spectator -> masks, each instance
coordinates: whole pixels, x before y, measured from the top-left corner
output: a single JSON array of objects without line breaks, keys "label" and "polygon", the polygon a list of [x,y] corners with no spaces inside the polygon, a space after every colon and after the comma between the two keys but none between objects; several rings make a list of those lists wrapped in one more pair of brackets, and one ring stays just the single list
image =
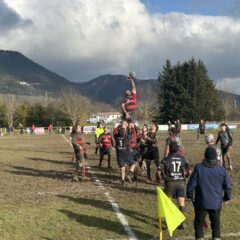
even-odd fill
[{"label": "spectator", "polygon": [[35,135],[35,130],[36,128],[34,124],[32,124],[31,129],[31,134],[34,135]]},{"label": "spectator", "polygon": [[194,170],[189,180],[187,187],[187,197],[192,200],[194,191],[195,191],[195,202],[194,200],[195,214],[196,214],[194,222],[195,235],[196,239],[201,240],[204,238],[203,227],[204,222],[207,214],[208,214],[211,222],[212,234],[212,240],[220,240],[220,216],[222,204],[223,200],[225,202],[231,200],[231,182],[229,177],[224,167],[218,165],[217,160],[217,154],[215,149],[211,147],[208,147],[205,152],[205,157],[202,163],[197,165]]},{"label": "spectator", "polygon": [[53,133],[53,125],[51,124],[49,124],[48,129],[48,133],[51,134]]}]

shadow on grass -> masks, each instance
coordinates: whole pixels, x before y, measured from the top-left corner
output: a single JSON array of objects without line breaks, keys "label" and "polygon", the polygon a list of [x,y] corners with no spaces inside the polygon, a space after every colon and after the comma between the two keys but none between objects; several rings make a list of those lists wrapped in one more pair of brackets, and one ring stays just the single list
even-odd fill
[{"label": "shadow on grass", "polygon": [[69,179],[72,177],[71,172],[62,171],[46,170],[42,170],[31,168],[16,166],[10,166],[10,167],[16,170],[4,170],[7,172],[18,175],[32,176],[35,177],[42,177],[54,179]]},{"label": "shadow on grass", "polygon": [[70,159],[70,161],[64,161],[54,160],[39,158],[26,158],[26,159],[34,161],[38,161],[50,163],[57,164],[69,165],[73,165],[75,163],[72,163]]},{"label": "shadow on grass", "polygon": [[121,190],[127,192],[144,193],[149,194],[156,195],[156,186],[159,186],[159,184],[146,184],[144,179],[142,179],[142,177],[137,179],[137,180],[130,184],[131,183],[127,183],[126,186],[123,186],[116,183],[119,181],[119,175],[118,171],[114,170],[110,172],[109,171],[107,168],[92,167],[90,168],[94,170],[94,176],[98,179],[104,184],[108,184],[111,185],[111,188]]},{"label": "shadow on grass", "polygon": [[18,148],[16,151],[16,148],[0,148],[0,150],[5,151],[14,152],[12,151],[23,152],[33,152],[37,153],[35,152],[40,153],[54,153],[54,151],[44,151],[46,150],[42,151],[43,150],[28,149],[20,148],[22,149]]},{"label": "shadow on grass", "polygon": [[[58,197],[67,199],[76,203],[83,205],[93,206],[93,207],[102,209],[106,211],[110,211],[114,212],[110,203],[106,201],[96,200],[97,199],[81,198],[76,198],[68,196],[62,195],[58,195]],[[123,208],[120,208],[120,210],[123,214],[132,218],[138,221],[143,222],[147,224],[151,224],[151,222],[155,222],[157,220],[145,214],[143,214],[138,212]]]},{"label": "shadow on grass", "polygon": [[[111,221],[107,219],[99,217],[94,216],[90,216],[82,214],[78,214],[68,210],[64,210],[62,209],[58,211],[64,214],[69,218],[74,220],[79,223],[89,227],[93,227],[97,229],[103,229],[108,231],[118,233],[116,234],[124,235],[125,238],[128,238],[125,233],[121,224],[118,222]],[[150,239],[152,236],[148,234],[146,234],[140,231],[134,229],[135,234],[136,234],[142,238],[140,239]]]},{"label": "shadow on grass", "polygon": [[143,187],[139,187],[138,184],[139,183],[132,183],[132,184],[124,186],[120,185],[112,185],[111,188],[121,190],[127,192],[139,193],[143,193],[147,194],[156,195],[156,190],[155,188],[153,189]]}]

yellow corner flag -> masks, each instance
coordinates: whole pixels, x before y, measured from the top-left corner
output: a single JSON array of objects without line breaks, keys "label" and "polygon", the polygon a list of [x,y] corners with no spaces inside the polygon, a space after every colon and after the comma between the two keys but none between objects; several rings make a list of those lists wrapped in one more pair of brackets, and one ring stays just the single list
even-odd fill
[{"label": "yellow corner flag", "polygon": [[161,218],[163,218],[163,216],[166,220],[168,231],[170,236],[172,237],[173,233],[178,226],[185,220],[185,216],[182,213],[175,205],[166,195],[161,189],[162,188],[157,187],[157,193],[158,209],[158,213],[160,224],[160,240],[162,240],[162,229]]}]

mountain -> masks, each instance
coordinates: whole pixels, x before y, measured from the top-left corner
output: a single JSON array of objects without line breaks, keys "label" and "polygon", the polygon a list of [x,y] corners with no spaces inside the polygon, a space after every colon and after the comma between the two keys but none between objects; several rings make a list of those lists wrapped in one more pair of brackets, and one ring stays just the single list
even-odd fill
[{"label": "mountain", "polygon": [[50,71],[29,59],[20,53],[13,51],[8,51],[0,50],[0,93],[9,93],[23,95],[44,95],[46,92],[54,94],[62,88],[66,86],[71,86],[76,85],[63,77],[60,76],[55,73]]},{"label": "mountain", "polygon": [[[127,89],[131,89],[131,84],[124,75],[103,75],[84,83],[74,83],[45,68],[29,59],[19,52],[0,50],[0,94],[8,93],[20,95],[36,96],[45,95],[46,91],[49,95],[56,96],[60,90],[65,87],[73,87],[79,90],[81,94],[97,102],[103,102],[115,106],[119,105],[119,103],[124,93]],[[157,81],[153,79],[147,80],[137,80],[138,99],[141,100],[155,98],[155,92]],[[237,105],[240,106],[240,95],[233,94],[220,91],[220,95],[222,99],[230,98],[236,100]]]},{"label": "mountain", "polygon": [[[77,84],[82,95],[86,96],[93,100],[94,101],[103,102],[107,103],[111,105],[115,105],[119,104],[120,101],[123,96],[125,91],[132,88],[131,83],[132,82],[128,81],[126,76],[122,75],[113,75],[107,74],[109,75],[103,75],[96,78],[87,82]],[[137,87],[139,92],[143,92],[143,95],[147,95],[152,89],[157,82],[156,80],[150,79],[148,80],[138,80],[136,81]]]}]

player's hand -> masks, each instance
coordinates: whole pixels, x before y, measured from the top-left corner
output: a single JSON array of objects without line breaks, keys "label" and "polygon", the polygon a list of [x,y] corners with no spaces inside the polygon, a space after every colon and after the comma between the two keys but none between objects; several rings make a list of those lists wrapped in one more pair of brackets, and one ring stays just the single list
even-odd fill
[{"label": "player's hand", "polygon": [[127,112],[126,115],[126,119],[130,119],[130,116]]},{"label": "player's hand", "polygon": [[232,148],[232,146],[229,146],[228,149],[231,150]]}]

